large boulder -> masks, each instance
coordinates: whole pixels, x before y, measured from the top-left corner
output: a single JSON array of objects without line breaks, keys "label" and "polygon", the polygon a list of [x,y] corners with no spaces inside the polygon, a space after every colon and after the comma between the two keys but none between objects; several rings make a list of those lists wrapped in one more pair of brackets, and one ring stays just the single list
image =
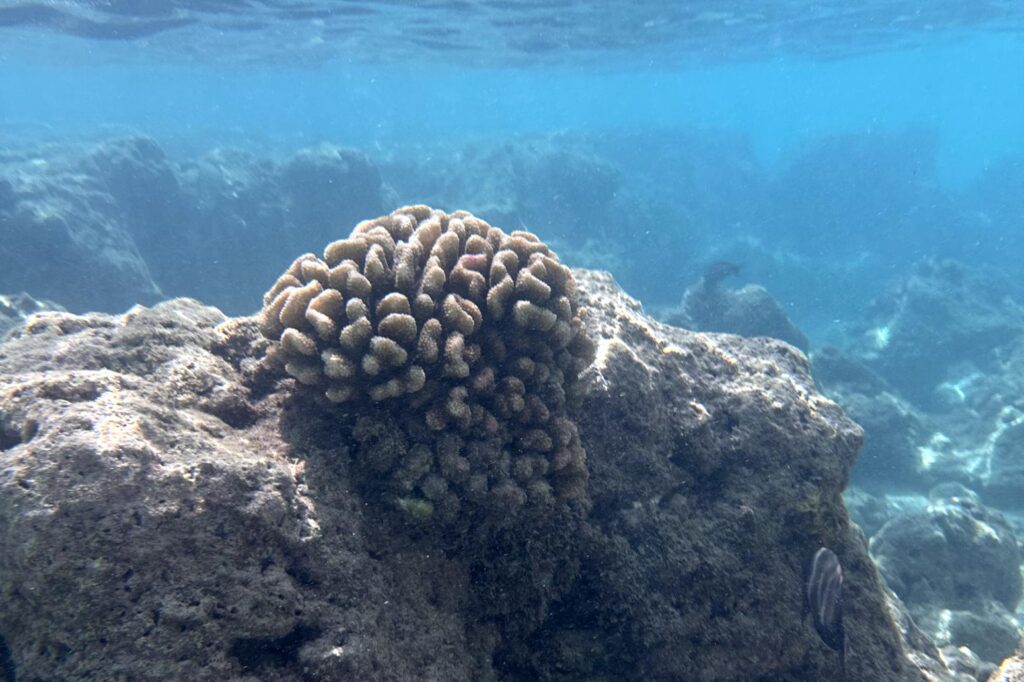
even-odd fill
[{"label": "large boulder", "polygon": [[826,347],[814,352],[812,360],[814,377],[827,395],[838,402],[843,408],[865,431],[865,442],[851,473],[853,482],[866,490],[880,494],[902,491],[907,492],[918,490],[924,485],[930,462],[924,458],[924,447],[935,432],[927,416],[904,398],[876,372],[855,358],[833,347]]},{"label": "large boulder", "polygon": [[363,217],[383,212],[391,193],[375,165],[362,152],[327,144],[300,150],[281,163],[230,149],[215,149],[193,160],[173,162],[154,139],[139,135],[109,138],[98,143],[27,148],[7,153],[0,162],[0,291],[26,291],[33,296],[51,299],[70,310],[120,312],[137,303],[149,304],[165,296],[199,296],[232,313],[250,314],[269,280],[309,244],[325,242]]},{"label": "large boulder", "polygon": [[[572,557],[550,556],[539,542],[510,546],[490,534],[472,562],[447,551],[443,536],[420,525],[389,524],[372,486],[355,484],[352,443],[339,441],[336,409],[300,398],[289,380],[277,383],[261,360],[266,347],[252,318],[231,319],[195,301],[180,299],[119,315],[36,314],[0,347],[0,632],[19,679],[368,680],[826,679],[840,674],[841,661],[801,616],[802,565],[822,543],[834,548],[845,568],[847,675],[858,680],[920,680],[952,680],[930,643],[899,623],[860,535],[848,522],[840,497],[861,431],[813,387],[804,357],[778,341],[698,334],[657,324],[602,273],[577,274],[588,332],[598,341],[597,361],[579,377],[577,421],[588,456],[592,513],[573,539]],[[503,604],[533,602],[533,615],[511,622]]]},{"label": "large boulder", "polygon": [[960,379],[965,365],[984,372],[993,366],[992,352],[1024,333],[1024,309],[1005,293],[1015,289],[1013,283],[1002,279],[992,271],[976,270],[955,261],[926,258],[916,263],[909,275],[872,303],[858,349],[862,359],[895,386],[903,396],[924,408],[940,408],[943,404],[943,383]]},{"label": "large boulder", "polygon": [[720,261],[710,264],[701,279],[686,289],[680,307],[668,313],[664,319],[671,324],[695,330],[736,334],[744,336],[765,336],[782,340],[806,352],[809,345],[808,339],[788,317],[780,304],[761,285],[749,284],[737,289],[726,288],[722,284],[722,279],[737,273],[740,266],[724,261]]},{"label": "large boulder", "polygon": [[84,166],[91,166],[93,157],[107,155],[115,141],[92,146],[45,146],[20,150],[0,159],[0,291],[25,291],[37,297],[50,299],[72,310],[122,311],[135,303],[153,302],[159,298],[160,292],[134,239],[132,229],[113,190],[102,175],[84,170]]},{"label": "large boulder", "polygon": [[851,650],[861,652],[847,660],[847,671],[857,679],[914,679],[887,611],[882,588],[860,533],[849,523],[840,495],[861,440],[861,430],[833,404],[815,391],[804,356],[786,344],[771,339],[695,334],[654,322],[605,275],[581,273],[581,304],[594,314],[588,325],[598,344],[597,361],[581,378],[584,407],[579,425],[591,466],[592,529],[578,580],[556,628],[544,639],[545,653],[582,680],[606,670],[613,677],[648,679],[802,679],[838,675],[840,660],[801,620],[800,590],[803,565],[821,544],[836,550],[846,571],[847,627]]},{"label": "large boulder", "polygon": [[940,644],[966,645],[987,661],[997,662],[1012,652],[1019,637],[1019,627],[1012,615],[1022,595],[1021,562],[1024,557],[1011,527],[1002,515],[977,503],[971,496],[937,501],[924,510],[901,515],[887,522],[871,540],[871,551],[887,583],[907,605],[918,624]]},{"label": "large boulder", "polygon": [[1019,510],[1024,508],[1024,398],[1024,336],[1019,336],[998,350],[994,366],[985,374],[976,374],[959,384],[961,400],[953,414],[959,426],[958,448],[953,454],[952,461],[958,465],[958,469],[976,473],[981,494],[987,503],[998,507]]}]

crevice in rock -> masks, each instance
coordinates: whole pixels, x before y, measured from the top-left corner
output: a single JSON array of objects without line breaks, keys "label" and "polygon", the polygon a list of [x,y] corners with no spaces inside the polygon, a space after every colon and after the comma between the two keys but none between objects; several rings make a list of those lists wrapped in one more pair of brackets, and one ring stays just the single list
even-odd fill
[{"label": "crevice in rock", "polygon": [[299,651],[302,646],[320,636],[320,628],[310,625],[298,624],[291,632],[279,638],[246,638],[237,640],[231,645],[230,654],[239,661],[244,671],[249,673],[270,668],[282,668],[294,664],[297,660]]},{"label": "crevice in rock", "polygon": [[0,452],[5,451],[29,441],[35,436],[38,431],[38,423],[34,420],[26,420],[20,423],[13,422],[0,413]]},{"label": "crevice in rock", "polygon": [[17,434],[8,429],[7,425],[0,422],[0,452],[3,452],[12,448],[20,444],[21,441]]},{"label": "crevice in rock", "polygon": [[0,678],[5,682],[15,682],[17,678],[16,673],[16,667],[10,650],[4,638],[0,635]]},{"label": "crevice in rock", "polygon": [[231,395],[216,401],[210,401],[202,405],[200,409],[218,418],[233,429],[244,429],[253,425],[259,418],[258,413],[242,397]]}]

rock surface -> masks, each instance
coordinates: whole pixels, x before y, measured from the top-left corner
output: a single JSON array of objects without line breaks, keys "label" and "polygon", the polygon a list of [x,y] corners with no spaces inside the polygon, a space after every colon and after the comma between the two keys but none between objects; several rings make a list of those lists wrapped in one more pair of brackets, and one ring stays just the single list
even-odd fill
[{"label": "rock surface", "polygon": [[1022,639],[1015,654],[1004,660],[997,670],[988,678],[988,682],[1024,682],[1024,639]]},{"label": "rock surface", "polygon": [[671,324],[701,331],[737,334],[744,336],[766,336],[784,341],[806,352],[809,345],[808,339],[790,320],[781,306],[762,286],[749,284],[737,289],[730,289],[716,283],[708,285],[706,278],[687,288],[680,307],[667,315],[665,319]]},{"label": "rock surface", "polygon": [[928,505],[928,498],[919,494],[896,495],[874,495],[855,485],[851,485],[843,492],[844,502],[852,521],[858,525],[869,539],[890,520],[905,513],[925,510]]},{"label": "rock surface", "polygon": [[986,661],[998,662],[1012,652],[1019,638],[1019,629],[1012,615],[1022,595],[1021,549],[1011,527],[1001,514],[977,504],[973,499],[961,497],[935,503],[922,511],[903,514],[886,523],[871,540],[871,551],[887,583],[907,605],[916,622],[939,644],[967,645]]},{"label": "rock surface", "polygon": [[[289,380],[275,384],[259,360],[265,348],[251,318],[227,319],[217,310],[183,298],[118,316],[40,313],[0,347],[0,630],[20,679],[407,680],[829,679],[839,675],[840,661],[801,616],[802,564],[820,544],[834,548],[845,568],[848,680],[953,680],[932,645],[899,622],[857,530],[850,525],[839,497],[861,439],[860,429],[814,390],[804,357],[778,341],[690,333],[655,323],[603,273],[578,273],[588,329],[598,343],[598,359],[580,379],[578,424],[588,453],[593,512],[570,542],[575,556],[554,571],[528,542],[509,553],[498,541],[472,563],[445,553],[432,536],[382,524],[372,492],[352,486],[350,447],[338,441],[331,413],[291,396]],[[533,617],[510,621],[504,602],[535,604]],[[544,582],[551,575],[571,576],[565,585]]]},{"label": "rock surface", "polygon": [[977,491],[984,503],[1006,511],[1024,508],[1024,362],[1024,313],[1006,292],[1009,288],[994,275],[950,261],[925,260],[887,297],[874,302],[875,312],[885,314],[861,325],[868,330],[848,349],[823,348],[813,353],[814,375],[825,393],[837,401],[865,431],[865,444],[852,473],[852,479],[866,490],[879,494],[913,491],[922,493],[936,485],[955,482]]},{"label": "rock surface", "polygon": [[14,328],[22,324],[31,314],[42,311],[61,311],[62,307],[49,301],[39,301],[25,293],[15,295],[6,295],[0,294],[0,340]]},{"label": "rock surface", "polygon": [[915,263],[912,273],[885,295],[874,301],[868,316],[871,320],[870,328],[864,330],[859,351],[863,360],[895,386],[903,396],[925,409],[941,405],[942,382],[958,379],[960,366],[969,365],[984,371],[991,367],[991,352],[1024,332],[1024,310],[1006,294],[1015,287],[991,272],[975,270],[955,261],[927,258]]}]

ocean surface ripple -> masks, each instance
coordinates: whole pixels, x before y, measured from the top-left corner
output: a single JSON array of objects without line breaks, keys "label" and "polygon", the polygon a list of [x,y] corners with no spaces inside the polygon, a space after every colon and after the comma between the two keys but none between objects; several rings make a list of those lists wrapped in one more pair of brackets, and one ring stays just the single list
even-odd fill
[{"label": "ocean surface ripple", "polygon": [[17,2],[0,2],[0,35],[7,45],[17,42],[29,49],[41,31],[100,41],[129,41],[182,57],[205,61],[295,63],[313,65],[335,60],[368,63],[423,60],[484,66],[579,65],[612,61],[656,65],[701,65],[796,55],[827,59],[914,46],[937,35],[953,39],[970,28],[1016,32],[1024,28],[1024,4],[1013,0],[918,2],[911,0],[851,3],[846,0],[777,0],[769,4],[752,0],[702,0],[680,3],[651,0],[357,0],[353,2],[264,0],[55,0]]}]

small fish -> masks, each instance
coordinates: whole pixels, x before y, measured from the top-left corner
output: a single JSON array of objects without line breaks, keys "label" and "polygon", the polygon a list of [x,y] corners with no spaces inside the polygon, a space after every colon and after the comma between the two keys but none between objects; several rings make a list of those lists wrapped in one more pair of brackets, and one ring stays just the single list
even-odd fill
[{"label": "small fish", "polygon": [[844,668],[847,645],[843,621],[842,595],[843,573],[842,567],[835,553],[823,547],[816,551],[811,561],[805,584],[805,610],[811,613],[814,627],[824,643],[834,650],[839,652]]}]

